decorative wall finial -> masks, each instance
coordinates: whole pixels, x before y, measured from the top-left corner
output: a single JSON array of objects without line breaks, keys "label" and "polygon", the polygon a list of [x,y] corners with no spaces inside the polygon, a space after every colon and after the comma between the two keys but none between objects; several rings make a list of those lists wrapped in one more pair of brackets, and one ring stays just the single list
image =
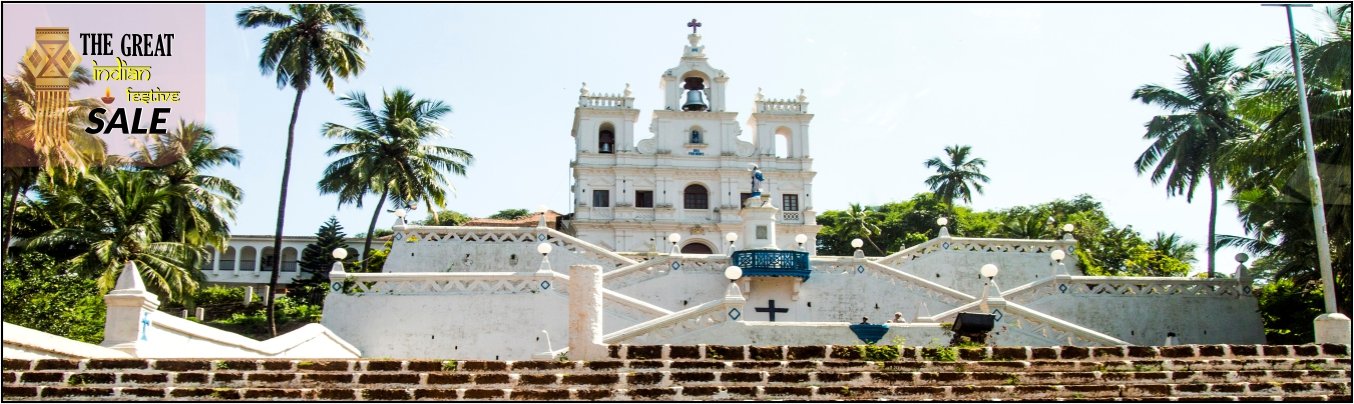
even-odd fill
[{"label": "decorative wall finial", "polygon": [[765,98],[764,97],[761,86],[760,88],[759,86],[757,92],[755,95],[755,101],[761,101]]},{"label": "decorative wall finial", "polygon": [[801,103],[806,101],[807,99],[806,95],[805,94],[805,90],[801,88],[798,96],[797,99]]},{"label": "decorative wall finial", "polygon": [[582,82],[582,86],[580,90],[579,90],[581,95],[584,96],[588,96],[590,93],[586,82]]},{"label": "decorative wall finial", "polygon": [[630,83],[626,83],[623,95],[624,97],[628,98],[632,96],[631,86]]}]

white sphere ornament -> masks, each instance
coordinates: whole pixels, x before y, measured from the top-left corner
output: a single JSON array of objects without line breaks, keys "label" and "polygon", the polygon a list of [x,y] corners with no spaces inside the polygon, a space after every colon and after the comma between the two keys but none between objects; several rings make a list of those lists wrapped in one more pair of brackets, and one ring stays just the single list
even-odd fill
[{"label": "white sphere ornament", "polygon": [[725,237],[724,237],[726,241],[730,242],[734,242],[738,239],[738,235],[736,233],[730,232],[726,233]]},{"label": "white sphere ornament", "polygon": [[677,233],[672,233],[668,235],[667,240],[672,243],[676,243],[680,240],[681,236]]},{"label": "white sphere ornament", "polygon": [[800,244],[802,244],[806,243],[808,239],[807,235],[803,234],[799,234],[795,236],[795,241]]},{"label": "white sphere ornament", "polygon": [[857,238],[852,240],[850,244],[853,248],[857,248],[858,249],[862,247],[864,243],[861,239]]},{"label": "white sphere ornament", "polygon": [[980,268],[980,273],[983,277],[990,278],[994,277],[998,274],[999,270],[997,266],[993,264],[986,264]]},{"label": "white sphere ornament", "polygon": [[1072,232],[1075,228],[1076,227],[1072,224],[1070,223],[1063,225],[1062,230],[1065,232]]},{"label": "white sphere ornament", "polygon": [[547,255],[552,251],[553,247],[550,243],[541,243],[536,247],[537,252],[543,255]]},{"label": "white sphere ornament", "polygon": [[406,210],[402,208],[394,210],[394,214],[398,217],[402,218],[406,216],[407,212],[407,210]]},{"label": "white sphere ornament", "polygon": [[743,273],[741,267],[737,266],[728,266],[724,272],[724,276],[731,281],[736,280],[742,277]]},{"label": "white sphere ornament", "polygon": [[338,260],[342,260],[346,258],[348,254],[347,250],[343,248],[335,248],[332,252],[332,256]]},{"label": "white sphere ornament", "polygon": [[1062,250],[1055,250],[1050,253],[1052,259],[1059,262],[1065,258],[1066,257],[1066,253]]},{"label": "white sphere ornament", "polygon": [[1234,256],[1236,261],[1242,264],[1243,264],[1248,261],[1249,257],[1246,253],[1239,253]]},{"label": "white sphere ornament", "polygon": [[944,217],[941,217],[936,220],[936,224],[940,226],[946,226],[948,223],[948,219]]}]

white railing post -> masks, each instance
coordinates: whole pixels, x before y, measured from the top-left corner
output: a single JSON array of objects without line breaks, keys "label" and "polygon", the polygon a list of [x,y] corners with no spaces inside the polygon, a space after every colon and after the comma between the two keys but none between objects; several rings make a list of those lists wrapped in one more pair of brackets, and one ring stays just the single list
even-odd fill
[{"label": "white railing post", "polygon": [[149,341],[147,333],[151,325],[150,315],[158,308],[160,303],[155,295],[147,291],[135,263],[128,261],[119,277],[113,290],[104,296],[107,308],[104,339],[100,345],[128,353],[134,357],[139,357]]},{"label": "white railing post", "polygon": [[603,317],[602,306],[603,302],[602,269],[599,265],[571,265],[570,269],[569,288],[569,330],[568,345],[570,354],[575,356],[571,359],[586,360],[598,360],[607,358],[607,348],[603,341]]}]

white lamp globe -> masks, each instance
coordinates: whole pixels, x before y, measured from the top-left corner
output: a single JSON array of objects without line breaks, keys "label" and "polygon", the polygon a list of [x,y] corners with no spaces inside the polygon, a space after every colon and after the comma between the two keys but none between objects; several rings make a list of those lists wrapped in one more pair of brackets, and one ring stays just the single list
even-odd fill
[{"label": "white lamp globe", "polygon": [[738,239],[738,235],[736,233],[730,232],[726,233],[725,237],[724,237],[726,241],[730,242],[734,242]]},{"label": "white lamp globe", "polygon": [[543,255],[547,255],[552,251],[553,247],[550,243],[541,243],[536,247],[537,252]]},{"label": "white lamp globe", "polygon": [[394,213],[397,217],[401,217],[402,218],[406,216],[407,212],[407,210],[400,208],[401,209],[396,209]]},{"label": "white lamp globe", "polygon": [[946,226],[948,223],[948,219],[944,217],[941,217],[936,220],[936,224],[940,226]]},{"label": "white lamp globe", "polygon": [[998,274],[999,270],[997,266],[993,264],[987,264],[982,266],[980,270],[980,274],[984,277],[989,278],[993,278]]},{"label": "white lamp globe", "polygon": [[808,239],[808,237],[804,234],[797,234],[794,239],[797,243],[802,244],[806,243]]},{"label": "white lamp globe", "polygon": [[1070,223],[1063,225],[1062,230],[1065,232],[1072,232],[1075,228],[1076,227],[1072,224]]},{"label": "white lamp globe", "polygon": [[862,247],[863,246],[863,242],[861,239],[857,238],[852,240],[850,244],[853,248],[857,248],[858,249]]},{"label": "white lamp globe", "polygon": [[335,248],[332,252],[332,256],[338,260],[342,260],[346,258],[348,254],[347,250],[343,248]]},{"label": "white lamp globe", "polygon": [[1052,259],[1059,262],[1063,260],[1066,256],[1066,253],[1062,250],[1055,250],[1050,253]]},{"label": "white lamp globe", "polygon": [[1235,259],[1239,263],[1243,264],[1248,261],[1249,257],[1246,253],[1240,253],[1236,254]]},{"label": "white lamp globe", "polygon": [[736,280],[742,277],[742,269],[738,266],[728,266],[724,272],[724,276],[731,281]]},{"label": "white lamp globe", "polygon": [[677,233],[672,233],[668,235],[667,240],[672,243],[676,243],[680,240],[681,236]]}]

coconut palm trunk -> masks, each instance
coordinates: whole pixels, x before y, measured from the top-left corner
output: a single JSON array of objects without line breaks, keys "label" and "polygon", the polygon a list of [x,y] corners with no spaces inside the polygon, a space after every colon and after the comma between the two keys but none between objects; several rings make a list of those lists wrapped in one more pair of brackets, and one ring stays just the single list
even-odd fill
[{"label": "coconut palm trunk", "polygon": [[278,336],[275,312],[275,294],[279,282],[280,268],[282,261],[282,239],[284,227],[285,213],[294,140],[295,128],[299,112],[299,108],[304,90],[304,86],[298,86],[289,125],[284,161],[284,167],[281,182],[277,219],[273,250],[274,257],[266,303],[266,312],[269,323],[270,332],[273,337]]},{"label": "coconut palm trunk", "polygon": [[1216,231],[1216,221],[1218,206],[1218,184],[1215,176],[1210,175],[1210,190],[1211,202],[1209,218],[1209,228],[1207,248],[1207,275],[1209,279],[1214,278],[1215,274]]},{"label": "coconut palm trunk", "polygon": [[385,189],[382,193],[369,224],[365,238],[362,256],[362,271],[367,272],[368,259],[371,249],[371,245],[376,224],[384,202],[387,198],[389,193],[389,189]]}]

